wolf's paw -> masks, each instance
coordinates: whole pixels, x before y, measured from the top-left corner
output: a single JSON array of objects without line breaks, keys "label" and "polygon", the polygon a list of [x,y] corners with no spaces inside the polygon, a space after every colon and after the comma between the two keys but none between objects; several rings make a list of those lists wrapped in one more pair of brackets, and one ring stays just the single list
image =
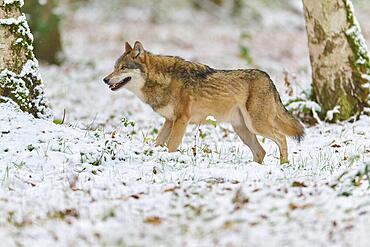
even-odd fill
[{"label": "wolf's paw", "polygon": [[165,147],[165,144],[163,143],[157,142],[156,141],[154,146],[157,147]]},{"label": "wolf's paw", "polygon": [[264,159],[264,157],[254,157],[253,162],[255,162],[261,165],[264,165],[263,161]]},{"label": "wolf's paw", "polygon": [[168,151],[169,153],[173,153],[178,151],[178,149],[173,147],[168,147]]},{"label": "wolf's paw", "polygon": [[289,165],[289,160],[287,159],[280,159],[280,165]]},{"label": "wolf's paw", "polygon": [[260,165],[264,165],[263,160],[254,160],[252,161]]}]

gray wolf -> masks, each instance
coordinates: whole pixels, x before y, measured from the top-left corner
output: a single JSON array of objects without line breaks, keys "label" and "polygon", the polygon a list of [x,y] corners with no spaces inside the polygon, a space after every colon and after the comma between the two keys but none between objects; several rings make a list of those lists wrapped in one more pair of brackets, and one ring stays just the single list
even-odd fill
[{"label": "gray wolf", "polygon": [[266,153],[257,139],[257,134],[272,140],[278,145],[280,153],[280,163],[288,163],[288,156],[287,137],[292,137],[300,141],[304,135],[304,126],[286,110],[274,85],[268,74],[260,70],[254,69],[224,70],[218,70],[202,64],[188,61],[178,57],[171,56],[155,55],[145,50],[142,44],[136,41],[133,47],[126,41],[124,53],[116,61],[113,72],[103,79],[113,92],[123,88],[131,91],[143,101],[151,106],[153,110],[165,118],[165,122],[156,140],[156,144],[163,146],[167,144],[168,152],[175,152],[181,143],[188,124],[207,124],[207,116],[213,116],[217,121],[230,123],[238,136],[252,151],[254,161],[262,164]]}]

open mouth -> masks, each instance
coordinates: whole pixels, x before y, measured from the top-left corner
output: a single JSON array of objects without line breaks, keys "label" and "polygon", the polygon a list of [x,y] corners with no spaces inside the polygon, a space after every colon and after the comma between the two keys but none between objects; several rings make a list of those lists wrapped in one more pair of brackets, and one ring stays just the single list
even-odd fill
[{"label": "open mouth", "polygon": [[131,79],[131,77],[127,77],[125,78],[119,82],[111,85],[109,85],[109,88],[113,91],[115,91],[119,89],[129,82]]}]

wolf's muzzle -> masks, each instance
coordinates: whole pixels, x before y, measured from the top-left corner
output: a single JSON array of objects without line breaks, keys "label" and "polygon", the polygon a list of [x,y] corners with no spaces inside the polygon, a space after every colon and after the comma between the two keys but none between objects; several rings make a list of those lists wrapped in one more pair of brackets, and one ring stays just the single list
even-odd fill
[{"label": "wolf's muzzle", "polygon": [[107,77],[106,76],[103,80],[105,84],[109,84],[110,79]]}]

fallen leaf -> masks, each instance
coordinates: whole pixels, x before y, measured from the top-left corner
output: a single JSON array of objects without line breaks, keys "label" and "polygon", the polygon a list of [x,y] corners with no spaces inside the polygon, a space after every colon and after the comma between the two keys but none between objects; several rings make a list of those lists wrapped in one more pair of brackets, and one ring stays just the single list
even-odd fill
[{"label": "fallen leaf", "polygon": [[132,195],[129,197],[136,199],[140,199],[140,196],[138,195],[134,195],[136,194]]},{"label": "fallen leaf", "polygon": [[113,131],[111,135],[111,137],[113,140],[116,136],[116,131]]},{"label": "fallen leaf", "polygon": [[239,188],[236,192],[232,200],[232,201],[234,205],[234,209],[237,210],[241,209],[243,206],[249,202],[249,198],[244,194],[241,188]]},{"label": "fallen leaf", "polygon": [[160,225],[162,223],[162,219],[160,217],[156,216],[152,216],[147,218],[144,220],[145,223],[155,225]]},{"label": "fallen leaf", "polygon": [[303,182],[295,181],[294,181],[291,186],[294,187],[307,187]]},{"label": "fallen leaf", "polygon": [[197,153],[196,147],[192,147],[192,149],[191,147],[193,155],[194,157],[198,154]]},{"label": "fallen leaf", "polygon": [[236,222],[235,221],[228,221],[224,222],[224,223],[222,227],[224,229],[230,229],[234,227],[232,226],[236,225]]},{"label": "fallen leaf", "polygon": [[309,204],[299,205],[292,203],[290,203],[288,207],[290,211],[291,210],[292,211],[298,209],[305,209],[312,208],[313,206],[313,204]]},{"label": "fallen leaf", "polygon": [[181,189],[180,188],[179,186],[175,186],[175,187],[165,189],[164,191],[165,193],[169,192],[173,192],[177,190],[177,189]]},{"label": "fallen leaf", "polygon": [[336,148],[340,148],[342,146],[338,144],[332,144],[331,147]]}]

